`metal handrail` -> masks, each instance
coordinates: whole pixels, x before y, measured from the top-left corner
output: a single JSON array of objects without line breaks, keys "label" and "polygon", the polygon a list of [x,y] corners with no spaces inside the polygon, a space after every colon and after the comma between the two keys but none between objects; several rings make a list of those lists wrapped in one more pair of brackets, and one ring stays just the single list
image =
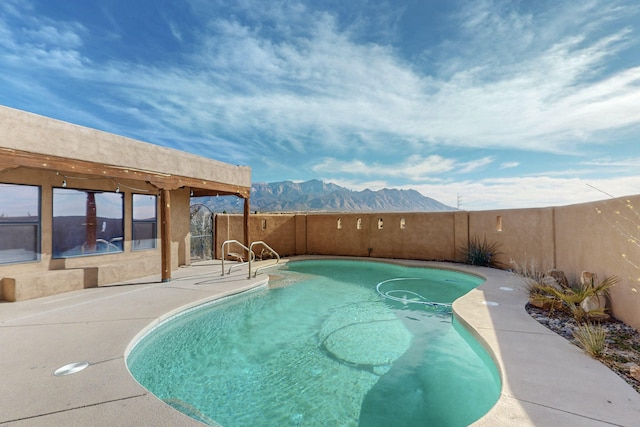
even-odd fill
[{"label": "metal handrail", "polygon": [[256,257],[252,250],[236,240],[227,240],[222,243],[221,248],[221,254],[222,276],[225,276],[224,269],[225,252],[224,250],[226,246],[232,243],[236,243],[247,251],[248,255],[248,261],[232,265],[229,269],[229,275],[234,266],[240,266],[249,263],[249,267],[251,265],[251,261]]},{"label": "metal handrail", "polygon": [[[252,243],[251,244],[249,250],[253,255],[253,246],[257,244],[261,244],[262,245],[266,248],[273,254],[275,254],[277,259],[275,263],[270,265],[257,268],[255,272],[254,271],[254,276],[255,278],[259,270],[278,264],[280,260],[280,257],[278,253],[272,248],[264,242],[262,241],[256,241]],[[251,273],[252,261],[254,261],[250,259],[249,261],[248,274],[248,279],[252,278],[251,277]],[[254,257],[255,259],[255,254]]]}]

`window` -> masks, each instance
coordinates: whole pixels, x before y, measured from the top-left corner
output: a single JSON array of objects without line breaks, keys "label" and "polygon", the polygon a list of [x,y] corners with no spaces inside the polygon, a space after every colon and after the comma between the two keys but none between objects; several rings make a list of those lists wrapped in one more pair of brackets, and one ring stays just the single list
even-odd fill
[{"label": "window", "polygon": [[357,230],[361,230],[362,228],[362,219],[360,218],[358,218],[356,224],[356,226]]},{"label": "window", "polygon": [[261,222],[261,228],[262,230],[266,230],[267,228],[267,221],[266,219],[262,219]]},{"label": "window", "polygon": [[55,188],[53,192],[53,258],[62,258],[119,252],[123,251],[123,231],[124,227],[123,214],[123,193]]},{"label": "window", "polygon": [[5,184],[0,184],[0,264],[16,263],[34,261],[39,260],[40,246],[40,188],[36,186]]},{"label": "window", "polygon": [[502,231],[503,227],[502,220],[502,216],[497,216],[496,221],[496,231]]},{"label": "window", "polygon": [[406,227],[406,223],[405,218],[401,218],[400,221],[400,229],[404,230]]},{"label": "window", "polygon": [[378,220],[378,228],[379,230],[383,229],[383,220],[384,219],[380,218]]},{"label": "window", "polygon": [[132,250],[143,250],[154,249],[157,245],[156,241],[157,233],[157,196],[153,195],[149,195],[133,194],[133,212],[132,237],[133,241],[132,246]]},{"label": "window", "polygon": [[337,221],[337,229],[340,230],[342,229],[342,220],[340,217]]}]

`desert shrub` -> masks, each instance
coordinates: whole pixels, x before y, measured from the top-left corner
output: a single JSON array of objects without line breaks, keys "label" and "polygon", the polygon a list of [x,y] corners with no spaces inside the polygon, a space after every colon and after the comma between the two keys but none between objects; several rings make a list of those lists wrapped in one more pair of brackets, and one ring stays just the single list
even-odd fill
[{"label": "desert shrub", "polygon": [[605,308],[589,308],[582,303],[588,298],[602,298],[606,296],[610,288],[619,282],[619,278],[615,276],[610,276],[597,283],[593,282],[578,285],[574,285],[566,288],[561,288],[536,282],[532,282],[529,287],[530,299],[539,299],[547,301],[551,303],[559,303],[571,313],[576,321],[580,323],[583,319],[597,317],[606,315]]},{"label": "desert shrub", "polygon": [[583,349],[594,358],[598,358],[602,356],[604,351],[606,348],[606,331],[603,325],[586,322],[581,324],[574,330],[573,335]]},{"label": "desert shrub", "polygon": [[545,274],[541,269],[537,267],[535,262],[526,259],[520,263],[513,259],[512,258],[509,262],[512,271],[516,274],[523,277],[526,283],[535,282],[541,282],[545,275]]},{"label": "desert shrub", "polygon": [[496,256],[500,254],[498,250],[498,244],[494,242],[487,242],[486,238],[481,239],[477,237],[475,237],[469,240],[468,244],[460,249],[462,259],[464,263],[471,265],[489,267],[500,268],[501,264],[497,261]]}]

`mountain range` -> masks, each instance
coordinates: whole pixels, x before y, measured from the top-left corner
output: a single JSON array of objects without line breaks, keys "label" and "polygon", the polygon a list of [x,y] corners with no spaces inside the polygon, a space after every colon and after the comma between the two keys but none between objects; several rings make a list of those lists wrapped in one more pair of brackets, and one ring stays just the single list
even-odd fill
[{"label": "mountain range", "polygon": [[[267,183],[253,183],[251,189],[250,207],[251,211],[265,212],[410,212],[451,211],[456,209],[431,198],[425,196],[414,190],[383,189],[375,191],[369,190],[355,191],[330,183],[326,183],[319,180],[312,180],[298,183],[290,181]],[[240,200],[234,197],[203,197],[196,201],[208,206],[214,212],[225,212],[233,213],[242,211],[242,204]]]}]

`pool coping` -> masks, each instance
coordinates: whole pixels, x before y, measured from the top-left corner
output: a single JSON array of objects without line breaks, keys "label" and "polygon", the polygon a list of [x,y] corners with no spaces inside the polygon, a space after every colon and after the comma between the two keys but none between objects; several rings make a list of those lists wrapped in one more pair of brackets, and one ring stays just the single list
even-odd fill
[{"label": "pool coping", "polygon": [[[202,424],[180,413],[151,394],[134,380],[126,368],[125,357],[136,339],[162,321],[186,309],[267,284],[268,270],[251,279],[247,279],[246,268],[234,271],[231,275],[220,276],[220,263],[210,262],[179,269],[170,283],[161,283],[159,276],[15,303],[0,303],[0,373],[3,383],[0,393],[0,426],[77,425],[174,425],[197,426]],[[621,378],[578,348],[532,319],[525,310],[527,295],[521,278],[505,271],[459,264],[423,261],[367,258],[304,256],[289,259],[356,259],[460,271],[486,278],[484,283],[454,302],[453,311],[457,317],[487,349],[498,366],[503,387],[498,401],[474,426],[520,425],[609,426],[630,426],[640,418],[640,395]],[[51,374],[65,363],[89,361],[88,368],[74,375],[55,377]]]}]

